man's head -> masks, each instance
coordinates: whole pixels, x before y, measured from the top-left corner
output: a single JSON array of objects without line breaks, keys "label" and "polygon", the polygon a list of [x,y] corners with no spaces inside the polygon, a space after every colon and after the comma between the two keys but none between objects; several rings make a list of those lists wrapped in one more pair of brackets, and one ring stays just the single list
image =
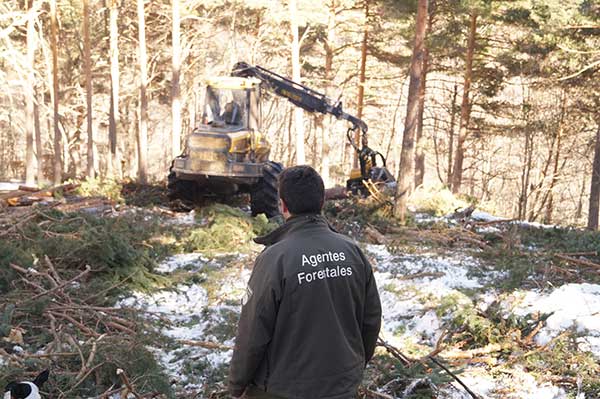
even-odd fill
[{"label": "man's head", "polygon": [[282,201],[283,213],[287,219],[286,212],[290,215],[296,215],[308,213],[320,213],[324,202],[324,184],[322,179],[316,170],[309,166],[303,165],[288,168],[282,171],[279,177],[279,195]]}]

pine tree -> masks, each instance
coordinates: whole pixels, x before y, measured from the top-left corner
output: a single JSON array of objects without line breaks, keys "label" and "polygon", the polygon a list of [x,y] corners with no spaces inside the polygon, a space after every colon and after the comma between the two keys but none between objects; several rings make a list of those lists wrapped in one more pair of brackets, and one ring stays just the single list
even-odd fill
[{"label": "pine tree", "polygon": [[411,192],[411,186],[414,180],[414,139],[417,127],[420,81],[422,74],[424,51],[424,46],[427,22],[428,8],[428,0],[419,0],[416,18],[416,27],[414,45],[410,71],[410,79],[406,118],[402,144],[402,148],[396,195],[396,200],[394,210],[394,216],[404,223],[406,216],[406,211],[408,198]]}]

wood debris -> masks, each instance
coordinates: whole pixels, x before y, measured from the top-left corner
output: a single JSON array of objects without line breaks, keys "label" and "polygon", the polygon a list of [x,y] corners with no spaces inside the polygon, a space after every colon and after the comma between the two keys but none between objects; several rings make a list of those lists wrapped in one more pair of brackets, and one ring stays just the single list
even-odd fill
[{"label": "wood debris", "polygon": [[31,205],[36,202],[45,201],[54,201],[53,194],[58,191],[62,191],[65,193],[71,192],[80,186],[79,184],[74,184],[71,183],[60,185],[45,189],[39,189],[35,190],[34,188],[19,186],[19,190],[14,190],[0,195],[0,202],[4,202],[7,206],[26,206]]}]

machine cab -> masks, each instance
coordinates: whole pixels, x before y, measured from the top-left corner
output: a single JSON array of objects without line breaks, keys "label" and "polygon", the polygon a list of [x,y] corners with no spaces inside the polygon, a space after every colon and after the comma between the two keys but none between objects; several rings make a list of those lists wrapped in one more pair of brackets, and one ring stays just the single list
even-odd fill
[{"label": "machine cab", "polygon": [[249,130],[255,132],[260,132],[260,111],[259,96],[260,80],[252,78],[228,77],[220,77],[209,80],[207,84],[204,107],[202,113],[201,130],[211,130],[236,131]]}]

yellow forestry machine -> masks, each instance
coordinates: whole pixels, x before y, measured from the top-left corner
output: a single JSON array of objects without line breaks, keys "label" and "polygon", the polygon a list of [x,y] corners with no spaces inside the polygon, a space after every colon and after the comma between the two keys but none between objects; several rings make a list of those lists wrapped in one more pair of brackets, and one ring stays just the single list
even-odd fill
[{"label": "yellow forestry machine", "polygon": [[[367,195],[375,189],[374,182],[393,182],[394,178],[386,168],[386,161],[382,154],[368,148],[366,135],[368,128],[364,121],[344,112],[340,101],[335,105],[325,95],[259,66],[252,66],[240,61],[233,67],[232,76],[208,79],[201,123],[189,134],[182,154],[173,160],[168,178],[168,194],[171,199],[179,199],[195,202],[208,195],[225,197],[242,192],[250,193],[252,215],[263,213],[270,218],[279,216],[277,178],[282,169],[282,164],[269,160],[270,146],[261,130],[262,126],[260,95],[262,88],[286,98],[294,104],[309,112],[318,112],[349,121],[353,125],[348,129],[347,137],[359,156],[360,169],[353,170],[347,184],[347,190]],[[353,134],[358,128],[362,133],[361,147],[354,142]],[[381,159],[383,166],[377,166],[376,157]]]}]

